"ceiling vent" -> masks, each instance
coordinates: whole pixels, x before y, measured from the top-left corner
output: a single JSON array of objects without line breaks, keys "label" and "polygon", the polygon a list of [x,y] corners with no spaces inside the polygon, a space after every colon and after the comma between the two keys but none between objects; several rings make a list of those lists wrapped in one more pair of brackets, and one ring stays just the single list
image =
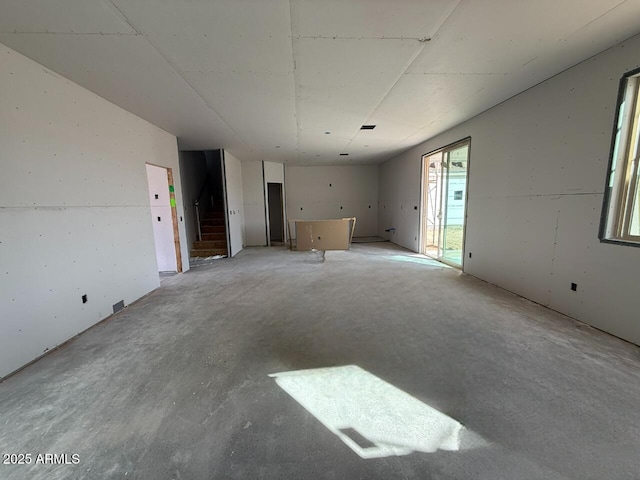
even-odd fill
[{"label": "ceiling vent", "polygon": [[349,153],[341,153],[338,155],[343,156],[349,156]]},{"label": "ceiling vent", "polygon": [[372,130],[377,126],[375,125],[362,125],[361,128],[361,130]]}]

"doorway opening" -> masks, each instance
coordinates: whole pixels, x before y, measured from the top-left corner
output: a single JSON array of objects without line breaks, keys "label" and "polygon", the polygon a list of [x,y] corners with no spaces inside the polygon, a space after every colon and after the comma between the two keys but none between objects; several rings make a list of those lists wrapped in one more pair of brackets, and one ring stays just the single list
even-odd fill
[{"label": "doorway opening", "polygon": [[283,183],[272,183],[267,183],[268,219],[268,225],[269,245],[280,245],[284,243],[285,237],[285,232],[283,192]]},{"label": "doorway opening", "polygon": [[226,215],[226,201],[224,191],[224,178],[222,164],[222,155],[220,150],[213,151],[180,151],[180,167],[183,199],[185,206],[185,218],[187,243],[191,248],[189,261],[191,267],[210,263],[215,260],[228,257],[228,233]]},{"label": "doorway opening", "polygon": [[423,156],[421,235],[420,249],[422,253],[456,267],[462,268],[464,256],[464,234],[466,219],[466,207],[468,176],[468,170],[470,138]]},{"label": "doorway opening", "polygon": [[158,270],[161,274],[168,272],[175,273],[182,272],[182,261],[178,228],[178,217],[176,209],[176,204],[172,169],[149,164],[146,165],[151,217]]}]

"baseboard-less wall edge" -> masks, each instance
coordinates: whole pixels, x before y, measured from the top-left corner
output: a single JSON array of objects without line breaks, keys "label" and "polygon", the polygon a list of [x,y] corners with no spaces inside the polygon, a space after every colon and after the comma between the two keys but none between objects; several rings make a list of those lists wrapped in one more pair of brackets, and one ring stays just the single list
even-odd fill
[{"label": "baseboard-less wall edge", "polygon": [[[640,347],[640,344],[624,338],[593,325],[587,322],[544,304],[531,299],[506,287],[491,282],[475,275],[470,274],[462,270],[463,275],[476,279],[484,283],[510,293],[520,298],[542,307],[550,311],[557,313],[570,320],[602,333],[623,341],[626,343]],[[388,240],[392,243],[408,250],[409,251],[420,254],[420,252],[411,249],[390,240]]]},{"label": "baseboard-less wall edge", "polygon": [[32,360],[9,373],[3,377],[0,377],[0,383],[3,383],[11,377],[15,375],[52,353],[63,349],[76,339],[87,332],[99,326],[107,323],[115,318],[128,309],[128,307],[134,305],[143,300],[158,290],[161,287],[157,287],[146,294],[140,297],[124,307],[124,308],[115,313],[111,314],[85,329],[49,349],[45,352]]},{"label": "baseboard-less wall edge", "polygon": [[559,310],[557,310],[549,306],[526,297],[505,287],[491,282],[463,271],[462,274],[469,277],[476,279],[484,283],[505,291],[520,298],[558,314],[561,315],[567,319],[579,324],[590,329],[592,329],[620,340],[626,343],[640,347],[640,344],[634,342],[602,329],[570,315]]}]

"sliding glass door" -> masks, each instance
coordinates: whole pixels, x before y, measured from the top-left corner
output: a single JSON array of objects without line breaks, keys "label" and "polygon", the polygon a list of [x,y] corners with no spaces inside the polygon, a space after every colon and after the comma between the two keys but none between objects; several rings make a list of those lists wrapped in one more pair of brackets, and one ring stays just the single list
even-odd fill
[{"label": "sliding glass door", "polygon": [[465,140],[423,157],[422,222],[422,253],[426,254],[454,266],[462,267],[464,251],[464,232],[466,212],[467,180],[469,149],[469,140]]}]

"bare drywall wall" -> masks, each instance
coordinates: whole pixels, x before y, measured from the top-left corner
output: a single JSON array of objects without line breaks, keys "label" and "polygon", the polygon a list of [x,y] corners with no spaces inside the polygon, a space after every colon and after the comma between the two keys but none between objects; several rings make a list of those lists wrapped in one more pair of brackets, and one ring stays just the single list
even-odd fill
[{"label": "bare drywall wall", "polygon": [[[471,136],[467,232],[464,271],[640,345],[640,323],[636,299],[640,266],[640,248],[599,243],[598,230],[620,76],[639,66],[640,35],[592,58],[482,114],[384,163],[380,168],[380,233],[391,226],[397,229],[393,241],[414,251],[418,250],[419,213],[410,208],[420,197],[421,155],[468,136]],[[570,291],[571,282],[577,283],[577,292]]]},{"label": "bare drywall wall", "polygon": [[230,256],[233,257],[244,248],[244,218],[243,195],[242,165],[241,161],[225,150],[223,153],[226,196],[227,202],[228,228]]},{"label": "bare drywall wall", "polygon": [[[285,185],[284,164],[273,162],[242,162],[242,178],[245,232],[245,246],[268,246],[267,232],[269,227],[267,183],[280,183]],[[286,209],[283,201],[283,215],[286,219]]]},{"label": "bare drywall wall", "polygon": [[[116,302],[130,303],[159,286],[146,174],[145,162],[173,168],[178,209],[182,207],[176,138],[52,72],[7,47],[0,46],[0,142],[0,263],[0,377],[4,376],[110,315]],[[187,258],[184,222],[179,222],[183,258]],[[82,295],[87,295],[87,302],[83,304]]]},{"label": "bare drywall wall", "polygon": [[263,162],[243,162],[242,167],[243,201],[244,207],[245,229],[245,245],[250,246],[267,246],[266,234],[265,203],[264,198],[265,194],[263,184]]},{"label": "bare drywall wall", "polygon": [[318,220],[357,217],[355,236],[367,236],[378,235],[378,165],[354,166],[292,166],[286,165],[286,207],[289,220]]}]

